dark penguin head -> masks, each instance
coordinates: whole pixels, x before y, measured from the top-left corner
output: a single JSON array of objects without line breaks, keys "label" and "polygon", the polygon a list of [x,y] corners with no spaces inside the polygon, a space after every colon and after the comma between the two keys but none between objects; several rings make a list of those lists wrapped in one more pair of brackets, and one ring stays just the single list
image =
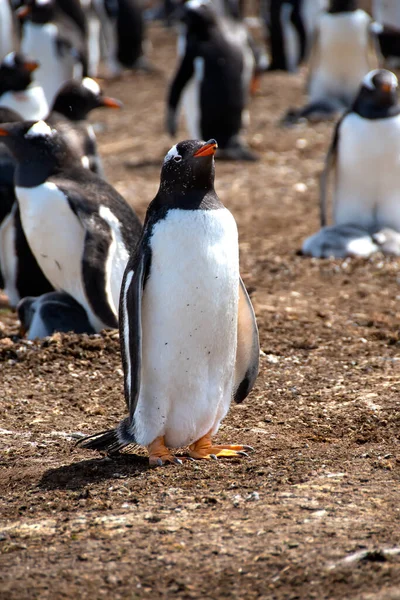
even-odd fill
[{"label": "dark penguin head", "polygon": [[346,12],[352,12],[358,9],[358,0],[330,0],[328,12],[332,14]]},{"label": "dark penguin head", "polygon": [[81,82],[75,81],[69,81],[63,86],[56,97],[52,110],[59,113],[73,121],[85,120],[90,112],[94,109],[102,107],[114,108],[118,109],[122,107],[122,103],[116,99],[104,96],[99,85],[93,79],[86,77]]},{"label": "dark penguin head", "polygon": [[353,105],[352,111],[367,119],[381,119],[395,116],[400,113],[400,108],[398,100],[398,82],[397,78],[392,72],[382,69],[378,69],[370,72],[364,77],[358,94]]},{"label": "dark penguin head", "polygon": [[217,14],[211,1],[212,0],[190,0],[184,4],[181,10],[181,19],[186,25],[189,31],[200,35],[205,32],[217,22]]},{"label": "dark penguin head", "polygon": [[54,19],[56,12],[56,4],[55,0],[25,0],[22,6],[18,9],[17,14],[20,19],[28,18],[28,19],[37,24],[46,24]]},{"label": "dark penguin head", "polygon": [[39,67],[39,63],[37,61],[29,60],[22,55],[15,52],[11,52],[5,56],[0,65],[0,96],[6,92],[20,92],[26,90],[33,80],[32,73]]},{"label": "dark penguin head", "polygon": [[41,184],[50,176],[57,173],[66,168],[81,168],[81,163],[68,147],[58,132],[43,121],[24,121],[16,123],[8,123],[0,126],[0,141],[4,143],[17,161],[16,184],[22,186],[29,187]]},{"label": "dark penguin head", "polygon": [[183,196],[191,196],[196,191],[203,195],[208,191],[213,190],[215,173],[214,156],[217,149],[217,144],[216,140],[212,139],[207,142],[195,140],[188,140],[180,142],[171,148],[165,157],[162,168],[161,173],[159,194],[170,196],[177,199]]}]

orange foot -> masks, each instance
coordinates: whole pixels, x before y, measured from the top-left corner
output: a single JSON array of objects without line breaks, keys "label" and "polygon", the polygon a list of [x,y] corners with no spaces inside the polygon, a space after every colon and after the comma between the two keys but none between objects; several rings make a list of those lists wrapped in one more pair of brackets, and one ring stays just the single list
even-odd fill
[{"label": "orange foot", "polygon": [[216,460],[220,457],[225,457],[229,458],[236,457],[247,457],[248,455],[246,451],[253,451],[253,447],[242,445],[213,445],[211,439],[211,434],[208,433],[193,444],[189,446],[189,455],[191,458],[198,459]]},{"label": "orange foot", "polygon": [[150,466],[161,466],[167,463],[182,464],[181,460],[173,456],[170,451],[165,445],[165,441],[163,436],[160,436],[153,441],[147,448],[149,453],[149,462]]}]

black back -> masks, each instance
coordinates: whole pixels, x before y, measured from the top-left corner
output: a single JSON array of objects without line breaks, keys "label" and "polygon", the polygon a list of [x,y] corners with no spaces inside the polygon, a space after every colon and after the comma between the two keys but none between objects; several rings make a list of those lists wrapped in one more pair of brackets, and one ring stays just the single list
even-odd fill
[{"label": "black back", "polygon": [[122,65],[127,68],[132,68],[138,60],[143,54],[143,43],[145,35],[145,28],[142,10],[139,0],[118,0],[117,27],[117,37],[118,41],[117,58]]},{"label": "black back", "polygon": [[332,14],[340,13],[345,12],[352,12],[358,10],[358,0],[330,0],[328,12]]}]

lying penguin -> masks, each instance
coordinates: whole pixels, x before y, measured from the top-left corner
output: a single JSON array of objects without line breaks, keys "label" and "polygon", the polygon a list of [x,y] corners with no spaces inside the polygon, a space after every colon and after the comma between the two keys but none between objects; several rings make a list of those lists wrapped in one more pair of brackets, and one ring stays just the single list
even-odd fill
[{"label": "lying penguin", "polygon": [[189,445],[189,456],[194,459],[242,456],[248,447],[241,445],[216,445],[211,441],[228,411],[232,399],[242,402],[251,391],[258,373],[259,353],[258,331],[251,302],[239,274],[238,232],[233,216],[221,203],[214,190],[214,156],[217,146],[215,140],[204,142],[189,140],[174,145],[165,157],[158,194],[148,207],[142,239],[136,249],[132,247],[122,286],[120,308],[120,337],[125,380],[125,393],[129,414],[117,428],[91,436],[80,441],[81,447],[114,453],[134,442],[148,447],[150,465],[179,462],[170,450]]},{"label": "lying penguin", "polygon": [[51,335],[56,332],[63,332],[86,333],[90,334],[95,332],[88,319],[86,312],[83,307],[68,294],[54,291],[50,292],[38,297],[25,297],[17,304],[17,312],[20,323],[20,333],[21,337],[25,337],[29,340],[40,339]]},{"label": "lying penguin", "polygon": [[[396,76],[389,71],[381,69],[372,71],[365,76],[353,106],[337,124],[321,180],[320,208],[322,230],[304,241],[303,254],[319,257],[368,256],[378,250],[400,256],[400,172],[398,164],[400,153],[400,106],[398,96],[398,82]],[[327,228],[327,191],[330,172],[334,172],[333,205],[333,225]]]},{"label": "lying penguin", "polygon": [[106,327],[116,327],[121,281],[131,246],[135,245],[141,234],[141,225],[134,211],[112,186],[82,166],[79,158],[72,153],[59,133],[43,121],[34,121],[0,125],[0,140],[9,148],[17,162],[15,177],[15,188],[23,230],[31,250],[42,272],[55,290],[67,292],[85,309],[92,326],[97,332]]},{"label": "lying penguin", "polygon": [[308,92],[309,103],[301,109],[290,109],[283,120],[283,124],[289,125],[297,122],[302,119],[315,120],[328,119],[342,113],[350,108],[354,100],[363,77],[379,62],[375,45],[376,41],[371,28],[372,18],[364,11],[358,8],[357,0],[330,0],[330,7],[327,13],[321,15],[319,19],[309,61]]}]

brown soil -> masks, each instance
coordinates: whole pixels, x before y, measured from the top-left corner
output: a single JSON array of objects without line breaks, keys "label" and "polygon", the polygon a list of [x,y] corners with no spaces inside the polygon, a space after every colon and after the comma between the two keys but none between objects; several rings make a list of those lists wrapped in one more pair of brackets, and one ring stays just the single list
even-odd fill
[{"label": "brown soil", "polygon": [[[249,459],[189,463],[150,470],[142,450],[112,460],[74,447],[73,432],[90,433],[115,425],[125,412],[117,332],[92,337],[57,335],[36,344],[18,339],[15,315],[0,306],[1,423],[0,528],[0,598],[5,600],[77,598],[288,599],[335,599],[392,600],[400,598],[399,450],[400,414],[399,261],[378,256],[370,260],[308,260],[296,254],[303,238],[318,229],[317,179],[333,126],[329,124],[283,130],[276,125],[287,106],[301,104],[305,72],[297,76],[273,75],[263,77],[261,91],[251,104],[252,122],[247,138],[262,157],[257,164],[217,163],[217,192],[236,218],[240,229],[242,275],[251,293],[258,319],[262,349],[261,370],[255,389],[243,405],[233,406],[218,435],[218,441],[250,443],[256,449]],[[162,131],[166,82],[175,63],[175,42],[173,33],[153,27],[153,59],[161,73],[132,75],[105,85],[107,92],[125,101],[124,112],[100,112],[95,116],[104,126],[99,138],[108,178],[137,209],[141,217],[157,189],[161,161],[171,142]]]}]

